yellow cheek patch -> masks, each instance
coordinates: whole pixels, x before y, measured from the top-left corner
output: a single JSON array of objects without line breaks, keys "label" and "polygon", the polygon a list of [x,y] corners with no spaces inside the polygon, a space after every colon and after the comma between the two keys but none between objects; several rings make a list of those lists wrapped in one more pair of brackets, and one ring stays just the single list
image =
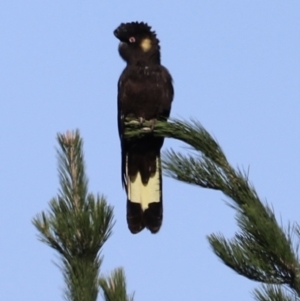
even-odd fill
[{"label": "yellow cheek patch", "polygon": [[150,50],[152,46],[151,40],[148,38],[146,38],[142,40],[140,45],[144,52],[146,52]]}]

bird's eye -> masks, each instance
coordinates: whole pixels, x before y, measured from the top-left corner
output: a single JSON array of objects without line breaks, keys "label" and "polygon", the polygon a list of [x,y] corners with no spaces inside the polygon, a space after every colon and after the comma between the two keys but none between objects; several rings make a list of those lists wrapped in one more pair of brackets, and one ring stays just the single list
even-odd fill
[{"label": "bird's eye", "polygon": [[129,40],[130,43],[133,43],[137,40],[133,37],[130,37]]}]

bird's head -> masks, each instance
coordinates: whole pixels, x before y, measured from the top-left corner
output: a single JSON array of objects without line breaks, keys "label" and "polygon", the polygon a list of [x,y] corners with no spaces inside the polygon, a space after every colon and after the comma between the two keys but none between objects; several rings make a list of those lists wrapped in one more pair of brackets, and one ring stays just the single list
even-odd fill
[{"label": "bird's head", "polygon": [[156,36],[155,32],[151,30],[151,27],[147,24],[143,22],[132,22],[130,23],[123,23],[114,31],[114,35],[120,40],[119,48],[119,52],[121,56],[128,64],[136,62],[160,63],[160,50],[159,41]]}]

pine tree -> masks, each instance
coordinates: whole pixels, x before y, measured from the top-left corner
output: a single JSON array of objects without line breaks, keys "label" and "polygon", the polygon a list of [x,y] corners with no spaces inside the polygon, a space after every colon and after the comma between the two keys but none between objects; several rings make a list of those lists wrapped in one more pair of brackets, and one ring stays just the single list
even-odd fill
[{"label": "pine tree", "polygon": [[74,133],[68,132],[64,135],[59,134],[57,138],[59,143],[60,149],[58,152],[58,167],[60,187],[57,197],[52,199],[49,204],[50,209],[47,213],[43,212],[33,219],[33,223],[39,232],[39,239],[54,249],[59,253],[61,260],[59,266],[63,274],[66,286],[64,294],[66,300],[75,301],[95,301],[98,297],[99,285],[102,289],[105,301],[133,301],[133,296],[128,296],[126,292],[126,284],[125,275],[122,269],[117,269],[107,278],[99,278],[101,263],[103,259],[101,256],[101,250],[104,244],[111,235],[114,223],[113,214],[113,208],[108,205],[104,197],[88,193],[88,182],[85,172],[85,168],[83,154],[83,143],[78,131]]},{"label": "pine tree", "polygon": [[126,134],[128,138],[151,134],[172,138],[185,142],[193,149],[192,155],[187,155],[171,150],[164,153],[163,164],[166,175],[177,180],[202,187],[222,191],[229,199],[228,205],[236,211],[236,219],[239,231],[231,241],[220,234],[213,234],[208,236],[208,240],[215,254],[229,267],[239,274],[250,279],[263,283],[261,288],[254,291],[254,299],[260,301],[288,301],[300,299],[300,266],[297,253],[299,245],[294,246],[292,240],[293,236],[300,237],[300,227],[296,225],[284,231],[277,221],[271,207],[261,201],[254,188],[249,182],[247,174],[239,169],[235,170],[228,162],[224,153],[219,145],[203,127],[196,121],[187,122],[174,120],[167,123],[157,121],[152,133],[142,129],[150,125],[147,122],[139,126],[133,123],[126,123]]},{"label": "pine tree", "polygon": [[[239,229],[234,238],[229,240],[220,234],[209,235],[208,240],[215,254],[229,267],[242,276],[262,283],[262,287],[253,292],[256,301],[291,301],[300,299],[300,284],[298,246],[292,239],[300,236],[300,229],[298,225],[291,226],[285,231],[278,223],[271,207],[260,200],[246,173],[231,166],[220,146],[197,121],[186,122],[175,120],[167,123],[158,121],[151,133],[142,129],[150,125],[146,122],[142,124],[130,123],[126,124],[126,134],[128,138],[152,134],[176,139],[186,143],[193,148],[192,155],[187,155],[171,150],[164,153],[163,164],[166,175],[180,181],[206,188],[222,191],[229,199],[227,204],[236,210],[236,219]],[[102,289],[105,301],[133,301],[133,296],[126,294],[126,281],[123,269],[115,269],[108,278],[98,278],[102,259],[100,255],[102,246],[112,233],[113,221],[113,210],[102,196],[95,196],[87,193],[87,179],[85,175],[81,139],[78,132],[57,136],[61,150],[58,153],[59,163],[60,189],[57,197],[50,202],[50,209],[48,213],[43,212],[32,221],[40,233],[40,240],[44,242],[59,252],[62,260],[61,267],[66,283],[65,297],[68,301],[97,300],[99,285]]]}]

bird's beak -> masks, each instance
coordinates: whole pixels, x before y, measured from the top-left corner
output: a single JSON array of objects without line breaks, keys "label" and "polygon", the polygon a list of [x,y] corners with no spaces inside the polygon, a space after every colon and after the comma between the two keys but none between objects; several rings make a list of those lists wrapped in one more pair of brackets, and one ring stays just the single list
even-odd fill
[{"label": "bird's beak", "polygon": [[119,40],[124,42],[124,34],[128,31],[124,28],[124,24],[122,23],[119,27],[115,29],[113,33],[114,33],[115,37],[119,39]]}]

